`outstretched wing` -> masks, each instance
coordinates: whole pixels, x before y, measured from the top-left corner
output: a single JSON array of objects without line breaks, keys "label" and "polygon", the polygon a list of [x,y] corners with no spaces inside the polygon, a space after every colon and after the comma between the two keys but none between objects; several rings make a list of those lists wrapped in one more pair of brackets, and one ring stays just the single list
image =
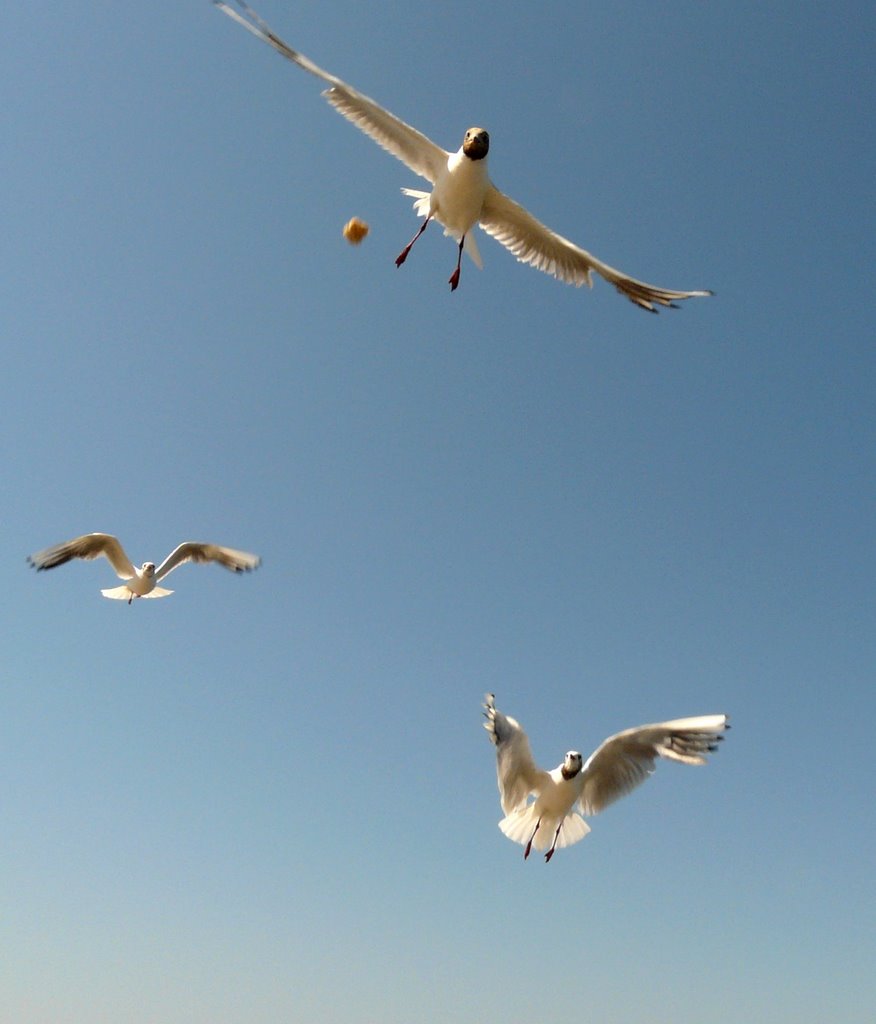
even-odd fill
[{"label": "outstretched wing", "polygon": [[120,579],[132,579],[136,574],[136,570],[116,537],[105,533],[92,533],[83,535],[66,542],[47,548],[28,557],[28,562],[39,571],[50,569],[76,558],[91,559],[105,555]]},{"label": "outstretched wing", "polygon": [[484,704],[486,721],[484,725],[497,749],[497,778],[503,812],[508,816],[525,804],[530,793],[537,793],[549,777],[548,773],[538,768],[533,759],[527,735],[516,720],[503,714],[495,707],[493,694],[486,694]]},{"label": "outstretched wing", "polygon": [[639,281],[605,264],[590,253],[549,229],[519,204],[491,185],[486,195],[479,222],[484,231],[495,238],[521,261],[574,286],[592,285],[592,270],[596,272],[616,287],[618,291],[640,307],[656,313],[655,304],[673,308],[678,300],[711,295],[711,291],[673,291]]},{"label": "outstretched wing", "polygon": [[595,814],[642,783],[653,772],[657,756],[686,764],[697,765],[705,764],[708,753],[715,751],[725,729],[729,727],[726,715],[712,715],[677,720],[642,726],[624,731],[605,740],[586,762],[579,777],[580,794],[578,801],[583,814]]},{"label": "outstretched wing", "polygon": [[336,77],[322,69],[306,57],[293,49],[275,34],[259,15],[242,0],[237,0],[238,11],[223,0],[213,0],[218,8],[304,70],[326,81],[331,87],[322,94],[338,111],[386,150],[403,162],[415,173],[434,183],[441,169],[445,166],[450,154],[434,143],[430,139]]},{"label": "outstretched wing", "polygon": [[156,570],[155,577],[156,582],[166,576],[181,564],[190,561],[199,563],[216,562],[237,573],[254,570],[262,563],[258,556],[245,552],[212,544],[195,542],[184,542],[171,552]]}]

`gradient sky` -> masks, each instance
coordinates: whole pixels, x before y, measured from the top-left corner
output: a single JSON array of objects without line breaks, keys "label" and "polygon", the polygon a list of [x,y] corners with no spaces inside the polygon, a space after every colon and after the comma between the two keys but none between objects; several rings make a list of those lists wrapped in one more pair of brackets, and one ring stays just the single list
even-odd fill
[{"label": "gradient sky", "polygon": [[[632,275],[672,288],[714,288],[717,297],[649,317],[601,282],[578,291],[522,265],[482,235],[483,273],[466,261],[457,293],[447,287],[456,247],[432,226],[399,271],[392,261],[418,224],[400,188],[423,183],[329,108],[314,81],[203,2],[37,2],[4,4],[2,172],[2,619],[3,623],[0,1019],[18,1024],[423,1024],[564,1021],[695,1024],[865,1024],[874,1004],[872,723],[874,719],[876,442],[873,310],[874,19],[864,5],[807,3],[304,4],[258,0],[257,9],[292,44],[452,150],[472,123],[490,129],[492,180],[551,226]],[[706,769],[663,764],[647,785],[590,822],[593,834],[546,865],[501,836],[493,756],[478,708],[485,690],[525,726],[542,765],[640,722],[727,710],[735,728]],[[103,561],[32,573],[26,554],[96,529],[118,534],[135,562],[160,559],[182,539],[209,540],[261,553],[263,568],[239,579],[215,567],[184,567],[171,577],[173,598],[127,605],[100,598],[115,576]],[[359,249],[345,244],[340,229],[355,214],[372,226]]]}]

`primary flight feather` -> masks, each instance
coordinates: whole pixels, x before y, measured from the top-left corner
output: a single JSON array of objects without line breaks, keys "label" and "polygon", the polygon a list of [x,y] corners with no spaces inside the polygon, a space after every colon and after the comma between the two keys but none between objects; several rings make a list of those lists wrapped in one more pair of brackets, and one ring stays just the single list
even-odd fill
[{"label": "primary flight feather", "polygon": [[591,285],[593,270],[639,307],[657,313],[656,306],[675,307],[679,300],[713,294],[707,290],[683,291],[666,289],[639,281],[612,267],[550,229],[494,186],[487,175],[488,134],[483,128],[469,128],[457,153],[446,151],[417,130],[286,44],[243,0],[237,0],[237,9],[224,0],[213,0],[218,8],[298,66],[329,84],[323,95],[340,113],[433,186],[431,193],[406,188],[401,191],[415,198],[414,208],[424,219],[417,233],[395,260],[398,267],[405,261],[411,248],[433,218],[458,242],[457,264],[449,280],[452,291],[459,285],[462,252],[464,248],[479,268],[482,264],[472,230],[476,224],[511,251],[519,260],[574,286]]}]

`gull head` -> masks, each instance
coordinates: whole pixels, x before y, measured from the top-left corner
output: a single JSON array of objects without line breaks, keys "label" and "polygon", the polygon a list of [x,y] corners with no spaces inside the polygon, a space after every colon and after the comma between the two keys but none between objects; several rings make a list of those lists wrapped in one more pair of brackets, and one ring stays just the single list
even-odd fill
[{"label": "gull head", "polygon": [[150,578],[154,575],[156,567],[154,563],[146,561],[148,562],[144,562],[141,568],[141,572],[142,576],[146,578]]},{"label": "gull head", "polygon": [[489,149],[489,135],[487,131],[478,127],[471,127],[466,131],[462,147],[464,154],[472,160],[479,160],[486,157]]},{"label": "gull head", "polygon": [[581,753],[574,751],[570,751],[566,753],[562,767],[562,775],[565,780],[568,781],[576,777],[581,770],[583,761]]}]

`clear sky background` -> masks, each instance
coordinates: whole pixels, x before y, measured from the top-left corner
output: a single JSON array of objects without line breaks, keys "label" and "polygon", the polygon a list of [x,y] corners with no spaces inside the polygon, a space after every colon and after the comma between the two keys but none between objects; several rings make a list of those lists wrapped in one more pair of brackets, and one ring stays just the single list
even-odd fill
[{"label": "clear sky background", "polygon": [[[451,150],[472,123],[490,129],[492,180],[551,226],[632,275],[672,288],[714,288],[717,297],[650,317],[601,282],[578,291],[524,266],[483,235],[484,272],[465,262],[458,292],[447,289],[456,246],[431,226],[400,271],[392,261],[418,224],[399,188],[423,183],[327,107],[315,81],[203,2],[44,2],[3,4],[2,246],[2,690],[0,1019],[18,1024],[424,1024],[558,1021],[809,1024],[869,1022],[876,993],[872,899],[876,450],[873,280],[874,14],[858,3],[319,3],[258,0],[257,8],[286,40]],[[593,834],[546,865],[500,835],[493,752],[480,720],[485,690],[528,729],[536,758],[547,767],[623,728],[659,719],[727,710],[735,728],[706,769],[663,764],[645,786],[592,821]],[[183,539],[209,540],[261,553],[263,568],[239,579],[214,566],[178,569],[170,599],[125,605],[99,596],[116,579],[104,561],[33,574],[24,557],[42,547],[96,529],[118,534],[135,562],[160,559]],[[372,225],[361,248],[348,246],[340,229],[355,214]]]}]

